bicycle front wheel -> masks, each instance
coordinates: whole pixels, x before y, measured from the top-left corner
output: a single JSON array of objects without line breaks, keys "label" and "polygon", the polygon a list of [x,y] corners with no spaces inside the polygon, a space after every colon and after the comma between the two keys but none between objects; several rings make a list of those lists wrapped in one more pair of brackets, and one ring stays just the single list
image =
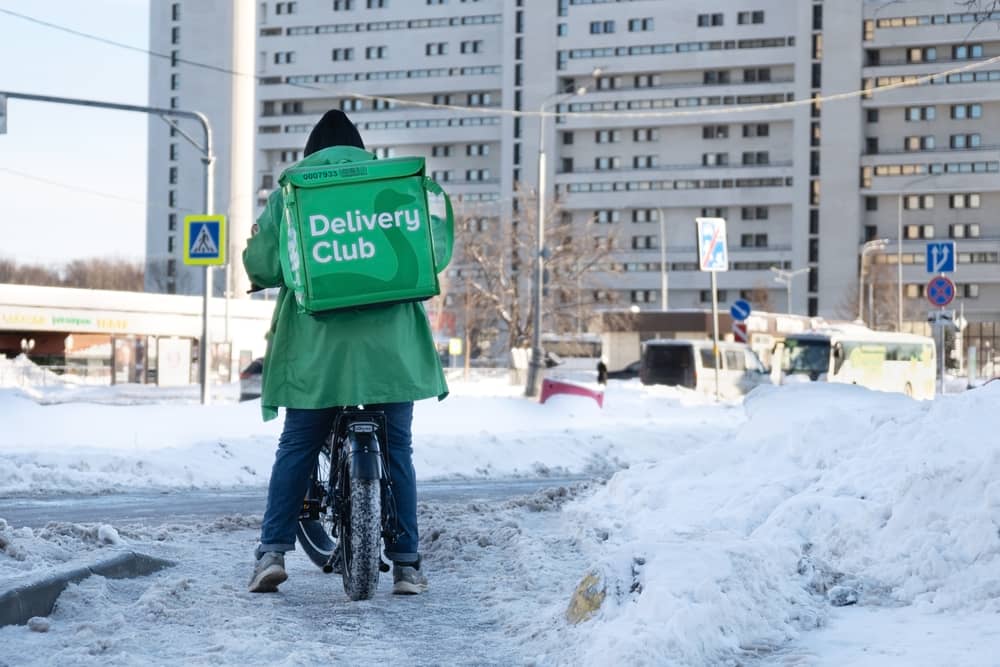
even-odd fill
[{"label": "bicycle front wheel", "polygon": [[323,447],[318,457],[316,470],[310,481],[310,490],[307,496],[307,503],[310,499],[317,500],[321,503],[319,519],[300,518],[297,527],[297,537],[302,550],[315,565],[322,568],[331,563],[335,569],[337,564],[331,562],[336,544],[331,538],[331,529],[333,525],[333,518],[330,513],[327,500],[328,496],[327,486],[329,482],[331,465],[329,447]]},{"label": "bicycle front wheel", "polygon": [[379,578],[381,527],[381,511],[380,480],[356,479],[348,478],[349,494],[349,505],[341,515],[343,523],[339,534],[343,548],[343,570],[342,574],[345,591],[351,600],[371,599],[375,595]]}]

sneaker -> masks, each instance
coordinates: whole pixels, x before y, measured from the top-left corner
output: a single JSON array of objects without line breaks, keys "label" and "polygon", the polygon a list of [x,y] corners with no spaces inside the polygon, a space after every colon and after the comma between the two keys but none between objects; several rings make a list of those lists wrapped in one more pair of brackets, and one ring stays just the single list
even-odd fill
[{"label": "sneaker", "polygon": [[393,568],[393,594],[404,595],[412,595],[424,592],[428,589],[428,581],[426,577],[420,570],[420,559],[413,563],[394,563]]},{"label": "sneaker", "polygon": [[262,593],[277,592],[278,586],[288,579],[284,564],[284,554],[280,552],[265,552],[257,559],[252,578],[249,584],[249,592]]}]

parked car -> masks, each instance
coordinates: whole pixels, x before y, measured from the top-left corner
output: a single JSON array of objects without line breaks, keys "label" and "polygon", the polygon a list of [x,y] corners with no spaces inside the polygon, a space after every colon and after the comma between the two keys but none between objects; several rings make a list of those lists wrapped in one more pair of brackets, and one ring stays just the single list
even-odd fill
[{"label": "parked car", "polygon": [[248,366],[241,371],[240,376],[240,401],[252,400],[260,397],[262,389],[263,358],[256,358]]},{"label": "parked car", "polygon": [[[685,387],[714,395],[716,376],[712,340],[648,340],[643,346],[640,370],[640,377],[643,384],[660,384]],[[746,344],[721,342],[719,346],[721,364],[718,372],[719,394],[724,397],[735,397],[746,393],[759,384],[771,384],[770,376],[754,352]]]},{"label": "parked car", "polygon": [[640,376],[641,364],[641,360],[633,362],[618,370],[608,372],[607,375],[608,379],[632,379]]}]

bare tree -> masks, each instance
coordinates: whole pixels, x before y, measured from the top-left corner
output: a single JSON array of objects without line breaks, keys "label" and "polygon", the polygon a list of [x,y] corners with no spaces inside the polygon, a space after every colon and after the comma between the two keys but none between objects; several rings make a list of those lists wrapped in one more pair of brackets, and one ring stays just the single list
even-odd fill
[{"label": "bare tree", "polygon": [[[536,242],[537,196],[517,187],[513,219],[482,218],[470,212],[461,212],[456,227],[456,250],[453,265],[457,279],[452,290],[457,292],[453,305],[469,316],[465,326],[472,332],[472,344],[482,344],[482,337],[501,331],[507,334],[506,345],[509,349],[530,339],[532,330],[532,283]],[[601,243],[595,242],[594,220],[575,221],[555,203],[546,210],[546,259],[544,311],[547,317],[544,325],[547,331],[563,333],[580,330],[582,313],[590,313],[593,300],[585,298],[601,280],[601,273],[608,270],[607,261],[614,249],[614,237],[601,230]]]},{"label": "bare tree", "polygon": [[114,258],[93,258],[73,260],[61,266],[43,266],[32,264],[20,264],[12,260],[0,259],[0,283],[116,290],[131,291],[144,291],[143,266],[138,262]]}]

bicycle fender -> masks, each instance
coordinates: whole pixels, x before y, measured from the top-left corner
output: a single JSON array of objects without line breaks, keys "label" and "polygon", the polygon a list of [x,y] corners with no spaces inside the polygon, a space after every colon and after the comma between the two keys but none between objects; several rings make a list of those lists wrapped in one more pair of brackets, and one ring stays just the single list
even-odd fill
[{"label": "bicycle fender", "polygon": [[378,439],[374,433],[355,432],[349,434],[350,453],[349,470],[352,479],[371,480],[381,480],[381,457]]}]

